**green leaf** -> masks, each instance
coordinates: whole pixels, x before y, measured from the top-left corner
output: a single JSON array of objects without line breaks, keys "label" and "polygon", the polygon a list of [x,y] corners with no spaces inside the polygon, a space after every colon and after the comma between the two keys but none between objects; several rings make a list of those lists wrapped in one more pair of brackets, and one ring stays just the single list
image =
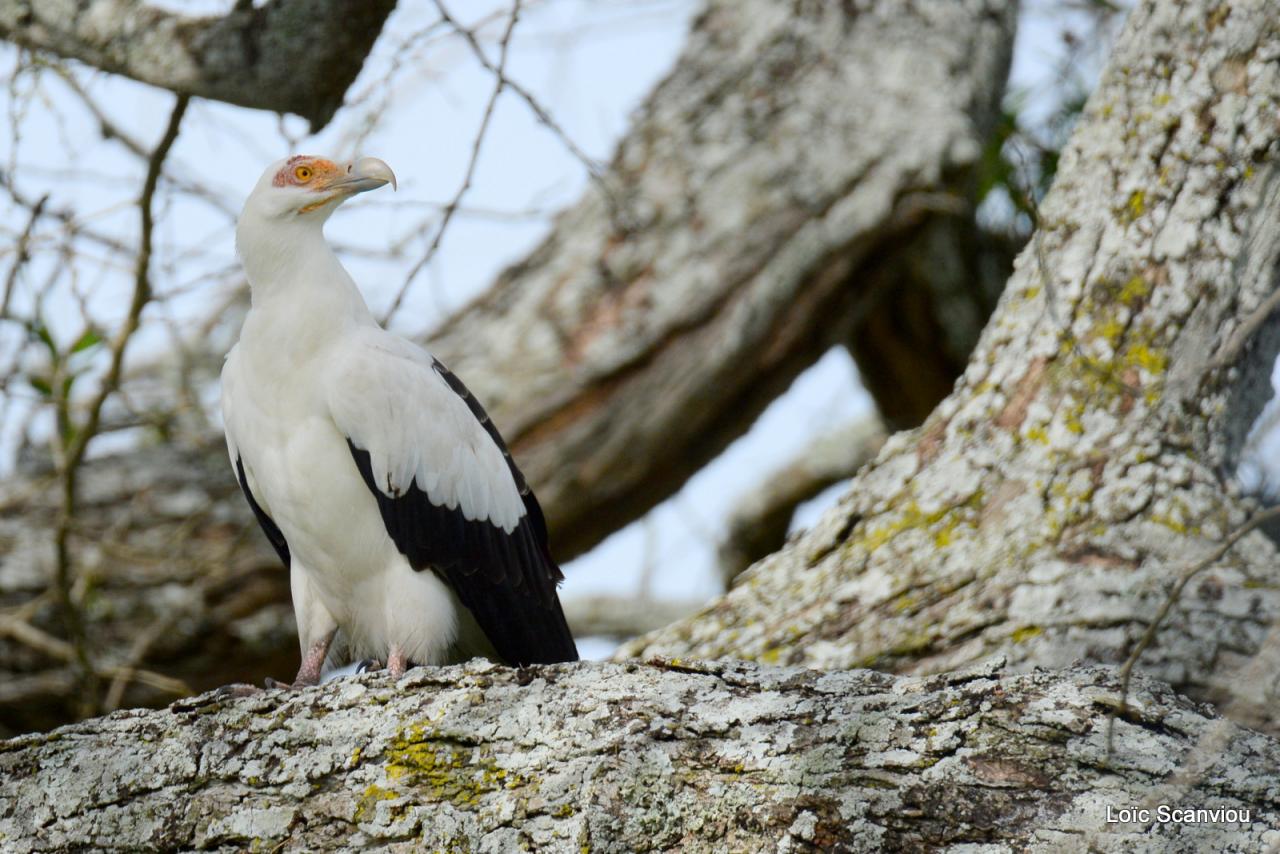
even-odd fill
[{"label": "green leaf", "polygon": [[38,321],[31,329],[31,331],[39,341],[45,344],[51,354],[57,355],[57,347],[46,325]]},{"label": "green leaf", "polygon": [[96,330],[91,327],[84,332],[71,348],[71,353],[79,353],[96,346],[102,343],[102,339]]},{"label": "green leaf", "polygon": [[49,398],[52,394],[52,388],[48,379],[44,377],[31,376],[26,379],[33,389],[43,396]]}]

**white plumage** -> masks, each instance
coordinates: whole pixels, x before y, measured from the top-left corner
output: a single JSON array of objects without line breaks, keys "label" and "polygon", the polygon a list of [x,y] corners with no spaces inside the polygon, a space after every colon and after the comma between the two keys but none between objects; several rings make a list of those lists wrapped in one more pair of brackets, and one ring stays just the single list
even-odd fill
[{"label": "white plumage", "polygon": [[541,512],[493,426],[459,381],[422,349],[379,328],[350,277],[323,239],[322,225],[335,208],[354,193],[395,182],[387,165],[370,157],[345,166],[309,156],[272,164],[249,197],[237,228],[237,244],[252,290],[252,307],[222,373],[223,412],[232,467],[265,531],[288,566],[303,656],[298,682],[315,683],[335,632],[341,631],[349,659],[377,658],[399,673],[410,663],[435,664],[481,652],[518,664],[577,658],[554,590],[560,574],[548,551]]},{"label": "white plumage", "polygon": [[[474,417],[470,410],[433,367],[431,358],[420,348],[373,325],[344,336],[336,355],[328,398],[329,410],[338,429],[360,447],[369,449],[380,489],[392,496],[404,494],[415,479],[433,504],[460,509],[468,520],[487,520],[509,532],[514,530],[525,510],[519,491],[510,475],[504,455]],[[359,395],[348,392],[359,388]]]}]

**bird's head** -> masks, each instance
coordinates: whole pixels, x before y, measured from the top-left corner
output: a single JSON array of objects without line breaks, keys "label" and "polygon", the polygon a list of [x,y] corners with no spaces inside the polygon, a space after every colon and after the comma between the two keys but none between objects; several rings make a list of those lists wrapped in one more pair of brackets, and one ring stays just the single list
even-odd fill
[{"label": "bird's head", "polygon": [[342,202],[354,195],[390,184],[395,190],[396,178],[390,167],[380,159],[366,157],[346,163],[338,163],[322,157],[299,155],[274,163],[265,171],[246,201],[242,217],[278,222],[305,221],[323,223]]},{"label": "bird's head", "polygon": [[317,257],[317,246],[325,247],[322,225],[342,202],[356,194],[390,184],[395,188],[396,178],[389,166],[381,160],[367,156],[344,164],[314,156],[296,156],[274,163],[266,170],[245,202],[236,230],[236,246],[251,283],[257,286],[291,271],[300,272],[302,259]]}]

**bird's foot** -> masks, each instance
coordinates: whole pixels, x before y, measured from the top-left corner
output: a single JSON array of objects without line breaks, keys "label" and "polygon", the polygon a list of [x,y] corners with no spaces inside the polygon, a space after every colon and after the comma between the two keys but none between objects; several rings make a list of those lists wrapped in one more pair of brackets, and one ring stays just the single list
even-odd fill
[{"label": "bird's foot", "polygon": [[296,679],[293,683],[279,681],[268,676],[264,681],[266,689],[273,690],[281,689],[286,690],[297,690],[318,684],[318,681],[309,681],[300,677]]},{"label": "bird's foot", "polygon": [[[215,689],[214,693],[219,697],[242,698],[256,695],[261,693],[266,689],[245,683],[232,683]],[[273,680],[267,679],[269,684]],[[270,684],[266,687],[271,687]]]},{"label": "bird's foot", "polygon": [[388,673],[392,678],[397,680],[403,676],[411,663],[398,646],[393,644],[390,650],[388,658],[387,667]]},{"label": "bird's foot", "polygon": [[295,691],[304,688],[311,688],[316,685],[320,684],[320,676],[312,676],[308,673],[298,671],[298,675],[294,678],[292,682],[284,682],[273,679],[269,676],[264,680],[264,684],[271,690],[280,689]]}]

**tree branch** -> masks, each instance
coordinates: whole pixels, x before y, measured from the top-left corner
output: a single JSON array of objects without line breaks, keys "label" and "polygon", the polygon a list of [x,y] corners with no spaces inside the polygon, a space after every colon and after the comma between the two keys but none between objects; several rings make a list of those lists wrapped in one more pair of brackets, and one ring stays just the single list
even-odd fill
[{"label": "tree branch", "polygon": [[[555,554],[564,561],[666,497],[752,423],[759,412],[824,351],[842,342],[892,285],[895,262],[920,258],[916,235],[966,229],[969,181],[1002,93],[1017,5],[1000,0],[910,6],[882,0],[869,4],[792,3],[788,0],[709,0],[674,71],[648,98],[615,156],[606,181],[630,215],[623,226],[597,182],[557,220],[547,241],[427,343],[467,381],[507,437],[547,512]],[[255,530],[230,560],[226,543],[253,523],[227,469],[221,437],[201,435],[86,463],[85,485],[99,500],[80,514],[85,531],[129,544],[129,560],[104,552],[96,593],[116,606],[95,628],[122,661],[136,631],[127,615],[169,607],[154,591],[176,579],[189,591],[191,578],[251,566],[270,578],[274,561]],[[287,583],[264,589],[277,598],[233,627],[210,623],[219,610],[195,607],[147,658],[149,668],[163,661],[194,686],[260,678],[297,654],[287,610]],[[7,567],[47,541],[51,517],[43,496],[29,497],[22,526],[0,524],[14,539],[0,542]],[[209,509],[190,536],[175,537],[171,518],[152,515],[153,504],[183,503],[196,484]],[[0,648],[0,672],[29,672],[30,663],[7,661]],[[947,316],[963,315],[954,296],[938,307]],[[895,71],[906,62],[916,70],[909,85]],[[131,694],[124,702],[156,702],[155,694]],[[25,721],[27,708],[0,710]],[[13,583],[0,572],[0,595]],[[27,565],[46,571],[40,556]]]},{"label": "tree branch", "polygon": [[248,107],[294,113],[309,120],[314,131],[323,127],[337,110],[395,4],[395,0],[364,0],[355,4],[328,0],[271,0],[256,8],[242,3],[222,17],[188,17],[157,8],[139,0],[117,0],[107,3],[85,0],[0,0],[0,37],[25,48],[49,52],[184,95],[208,98]]},{"label": "tree branch", "polygon": [[[1270,378],[1280,345],[1280,318],[1259,324],[1257,310],[1274,293],[1280,256],[1280,129],[1267,120],[1199,125],[1182,117],[1226,114],[1239,91],[1263,91],[1255,75],[1271,79],[1280,23],[1248,2],[1223,5],[1221,27],[1190,26],[1211,4],[1172,5],[1150,0],[1137,5],[1060,161],[1056,181],[1040,207],[1039,236],[1026,247],[961,381],[918,430],[896,434],[820,523],[753,568],[743,583],[693,617],[623,647],[618,655],[731,656],[827,668],[869,666],[891,671],[937,672],[1000,653],[1016,668],[1057,667],[1076,659],[1120,664],[1135,650],[1135,667],[1195,697],[1228,706],[1250,661],[1280,616],[1280,592],[1274,584],[1277,543],[1247,523],[1258,507],[1228,486],[1245,434],[1272,392]],[[1260,725],[1280,729],[1273,681],[1263,685],[1269,715]],[[1240,346],[1240,330],[1250,330],[1253,346]],[[1231,371],[1222,370],[1221,353],[1232,354]],[[1207,555],[1189,567],[1187,555]]]},{"label": "tree branch", "polygon": [[[428,346],[467,381],[502,430],[544,505],[558,556],[578,554],[666,497],[742,432],[771,400],[826,349],[847,339],[883,296],[893,277],[866,275],[920,255],[911,238],[932,228],[955,233],[967,226],[967,182],[999,103],[1011,45],[1015,5],[991,1],[980,15],[957,6],[803,4],[783,15],[774,0],[708,3],[673,73],[649,97],[606,173],[607,194],[594,182],[579,202],[560,216],[549,239],[431,338]],[[913,80],[906,88],[895,71],[907,60],[916,64]],[[971,347],[981,321],[967,335]]]},{"label": "tree branch", "polygon": [[1280,798],[1272,781],[1280,743],[1230,724],[1219,760],[1180,794],[1176,807],[1250,811],[1246,821],[1108,823],[1107,809],[1141,804],[1216,720],[1156,682],[1140,678],[1129,715],[1119,723],[1116,759],[1105,768],[1105,703],[1118,689],[1111,671],[1086,668],[1012,676],[999,674],[998,664],[931,679],[660,660],[652,664],[590,664],[511,670],[480,661],[461,667],[413,669],[397,686],[381,675],[366,675],[299,692],[272,691],[240,701],[209,694],[159,710],[115,715],[0,744],[0,835],[13,850],[122,848],[323,850],[402,843],[425,849],[592,851],[932,850],[979,846],[1022,849],[1095,832],[1095,850],[1261,850],[1280,827]]}]

